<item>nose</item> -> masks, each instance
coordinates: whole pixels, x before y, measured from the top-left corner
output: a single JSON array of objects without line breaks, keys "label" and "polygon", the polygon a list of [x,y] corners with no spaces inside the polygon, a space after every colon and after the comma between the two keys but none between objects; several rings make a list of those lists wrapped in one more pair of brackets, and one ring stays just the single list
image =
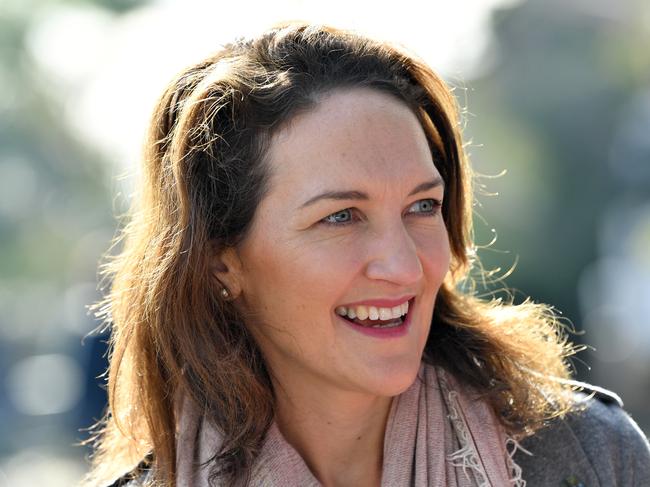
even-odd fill
[{"label": "nose", "polygon": [[414,284],[423,277],[423,268],[419,257],[416,243],[403,225],[391,225],[380,233],[373,235],[372,243],[369,247],[368,262],[366,268],[366,277],[375,280],[381,280],[404,286]]}]

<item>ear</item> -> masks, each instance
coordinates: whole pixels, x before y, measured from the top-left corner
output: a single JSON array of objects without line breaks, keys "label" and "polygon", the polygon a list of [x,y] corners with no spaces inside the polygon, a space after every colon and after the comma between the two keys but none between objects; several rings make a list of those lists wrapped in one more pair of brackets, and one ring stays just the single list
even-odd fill
[{"label": "ear", "polygon": [[241,294],[243,277],[241,261],[235,247],[219,247],[215,245],[213,248],[213,252],[211,260],[211,274],[219,281],[218,285],[226,289],[230,295],[229,300],[235,299]]}]

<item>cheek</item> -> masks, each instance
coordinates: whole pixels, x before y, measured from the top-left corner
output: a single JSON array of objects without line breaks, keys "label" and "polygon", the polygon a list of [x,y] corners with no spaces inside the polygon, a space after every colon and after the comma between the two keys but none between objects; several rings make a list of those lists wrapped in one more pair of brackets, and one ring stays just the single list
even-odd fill
[{"label": "cheek", "polygon": [[269,363],[279,365],[284,359],[299,363],[314,361],[313,357],[327,355],[327,350],[334,350],[331,346],[333,338],[330,323],[330,312],[345,285],[341,280],[345,264],[329,255],[317,250],[318,246],[297,245],[276,239],[257,240],[255,247],[249,247],[241,259],[247,263],[244,270],[241,308],[247,325]]},{"label": "cheek", "polygon": [[433,265],[441,281],[442,281],[447,274],[449,270],[451,262],[451,251],[450,246],[446,232],[445,233],[445,238],[440,240],[434,250]]},{"label": "cheek", "polygon": [[418,251],[425,273],[433,284],[437,283],[438,287],[444,278],[448,273],[451,261],[451,252],[448,234],[444,226],[441,226],[423,231],[411,233],[414,242]]},{"label": "cheek", "polygon": [[248,248],[241,261],[246,262],[242,287],[247,307],[261,319],[268,322],[286,321],[289,317],[297,315],[303,318],[322,313],[334,304],[336,290],[340,288],[344,270],[347,264],[331,252],[325,252],[320,248],[303,244],[297,245],[275,239],[258,240],[254,248]]}]

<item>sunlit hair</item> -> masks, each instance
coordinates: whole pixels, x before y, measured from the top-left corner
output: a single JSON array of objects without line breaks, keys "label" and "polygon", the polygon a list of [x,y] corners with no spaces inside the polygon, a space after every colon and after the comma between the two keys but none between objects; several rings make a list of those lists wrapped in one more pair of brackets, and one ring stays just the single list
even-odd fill
[{"label": "sunlit hair", "polygon": [[90,485],[128,470],[149,452],[153,452],[156,477],[166,485],[174,485],[177,398],[189,397],[204,409],[207,418],[224,434],[223,449],[215,452],[214,475],[233,483],[244,481],[274,415],[274,395],[262,354],[231,303],[222,300],[212,267],[215,252],[244,240],[268,185],[266,156],[272,136],[298,113],[313,109],[328,92],[363,86],[393,95],[413,110],[425,130],[434,162],[446,185],[442,212],[452,251],[452,267],[438,294],[424,360],[441,365],[488,399],[511,435],[525,435],[540,427],[546,419],[564,412],[570,407],[567,358],[573,351],[549,307],[528,301],[519,305],[481,299],[462,287],[475,263],[472,236],[472,174],[463,152],[456,100],[447,86],[427,65],[401,48],[327,27],[292,23],[272,29],[258,37],[229,44],[212,56],[180,73],[169,85],[155,108],[146,142],[140,191],[121,236],[122,252],[104,267],[112,289],[100,311],[112,330],[109,376],[109,412],[97,436]]}]

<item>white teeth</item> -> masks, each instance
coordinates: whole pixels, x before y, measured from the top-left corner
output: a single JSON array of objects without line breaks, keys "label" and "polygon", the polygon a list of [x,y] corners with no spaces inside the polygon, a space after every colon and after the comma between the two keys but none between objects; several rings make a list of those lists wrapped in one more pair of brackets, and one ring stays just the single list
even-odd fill
[{"label": "white teeth", "polygon": [[369,315],[368,308],[365,306],[358,306],[356,310],[357,316],[357,318],[361,320],[365,320],[367,319]]},{"label": "white teeth", "polygon": [[392,308],[392,318],[399,318],[402,314],[402,307],[403,306],[399,305]]},{"label": "white teeth", "polygon": [[409,305],[407,301],[399,305],[391,308],[383,307],[367,306],[361,305],[349,308],[342,306],[337,307],[335,310],[336,314],[342,316],[346,316],[350,319],[354,319],[367,320],[365,319],[386,321],[388,320],[400,318],[408,313]]},{"label": "white teeth", "polygon": [[382,320],[388,320],[392,318],[392,309],[390,308],[383,308],[383,307],[378,309],[379,313],[379,318]]},{"label": "white teeth", "polygon": [[369,326],[372,328],[393,328],[401,325],[403,323],[399,321],[394,321],[387,324],[379,324]]},{"label": "white teeth", "polygon": [[377,308],[373,306],[370,306],[368,309],[369,319],[372,320],[378,320],[379,318],[379,313]]}]

